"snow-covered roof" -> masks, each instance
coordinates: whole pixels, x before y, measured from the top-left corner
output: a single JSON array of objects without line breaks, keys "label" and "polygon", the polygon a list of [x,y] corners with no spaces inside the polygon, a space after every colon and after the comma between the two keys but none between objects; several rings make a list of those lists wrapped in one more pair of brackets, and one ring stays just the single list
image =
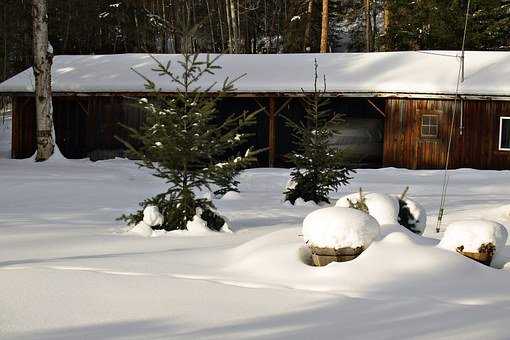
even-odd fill
[{"label": "snow-covered roof", "polygon": [[[204,78],[201,84],[205,88],[215,81],[222,82],[226,76],[232,78],[246,73],[246,76],[236,82],[237,93],[292,93],[304,91],[311,91],[313,87],[314,59],[318,61],[320,75],[325,74],[327,78],[327,91],[332,93],[357,96],[394,94],[435,95],[454,95],[456,91],[460,60],[458,51],[409,51],[403,52],[306,54],[240,55],[222,55],[217,62],[223,68]],[[55,57],[52,71],[53,77],[53,92],[58,93],[131,93],[146,92],[144,81],[133,69],[153,80],[162,91],[171,93],[177,91],[177,85],[151,71],[155,63],[148,54],[118,54],[116,55],[64,55]],[[510,96],[510,52],[494,52],[468,51],[465,55],[465,80],[458,90],[461,95],[472,96]],[[32,70],[28,69],[0,84],[0,93],[24,93],[35,91]],[[183,57],[179,55],[153,55],[164,64],[171,60],[175,61]]]}]

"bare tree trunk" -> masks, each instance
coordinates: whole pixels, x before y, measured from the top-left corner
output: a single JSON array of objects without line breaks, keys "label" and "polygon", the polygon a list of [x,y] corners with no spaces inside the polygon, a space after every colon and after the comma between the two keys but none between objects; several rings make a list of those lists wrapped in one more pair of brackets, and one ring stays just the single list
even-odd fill
[{"label": "bare tree trunk", "polygon": [[389,40],[388,30],[390,25],[390,14],[391,16],[388,0],[385,0],[384,3],[383,13],[384,19],[383,33],[384,31],[383,49],[384,51],[388,51],[390,47]]},{"label": "bare tree trunk", "polygon": [[365,28],[365,46],[366,52],[371,52],[373,49],[372,39],[373,35],[372,31],[371,14],[371,0],[364,0],[364,6]]},{"label": "bare tree trunk", "polygon": [[33,68],[35,79],[35,97],[36,109],[37,131],[37,148],[36,161],[43,161],[49,159],[54,151],[53,123],[52,110],[51,83],[51,75],[52,53],[49,49],[47,20],[48,21],[46,0],[33,0],[32,6],[33,26],[33,42],[34,64]]},{"label": "bare tree trunk", "polygon": [[206,3],[208,16],[210,31],[212,47],[212,51],[213,53],[216,52],[216,45],[214,33],[214,29],[212,17],[212,12],[210,8],[209,1],[210,0],[206,0]]},{"label": "bare tree trunk", "polygon": [[217,5],[217,16],[219,21],[219,25],[221,42],[221,51],[222,53],[225,49],[225,42],[223,28],[222,15],[221,10],[220,3],[218,0]]},{"label": "bare tree trunk", "polygon": [[230,9],[230,0],[225,0],[226,10],[226,18],[228,30],[228,37],[229,37],[228,41],[229,53],[233,53],[234,49],[233,45],[234,43],[233,41],[232,24]]},{"label": "bare tree trunk", "polygon": [[385,34],[390,24],[390,10],[388,0],[385,0],[384,3],[384,10],[383,8],[384,16],[384,27],[383,27]]},{"label": "bare tree trunk", "polygon": [[305,28],[304,39],[304,51],[306,52],[310,52],[311,50],[310,42],[311,40],[311,29],[313,18],[314,0],[309,0],[308,4],[307,13],[307,20]]},{"label": "bare tree trunk", "polygon": [[323,53],[327,53],[328,51],[328,44],[329,22],[329,0],[322,0],[322,22],[321,39],[320,52]]},{"label": "bare tree trunk", "polygon": [[232,39],[233,43],[232,45],[233,53],[238,53],[239,51],[239,45],[238,26],[237,11],[234,0],[230,0],[230,15],[231,19],[232,35]]}]

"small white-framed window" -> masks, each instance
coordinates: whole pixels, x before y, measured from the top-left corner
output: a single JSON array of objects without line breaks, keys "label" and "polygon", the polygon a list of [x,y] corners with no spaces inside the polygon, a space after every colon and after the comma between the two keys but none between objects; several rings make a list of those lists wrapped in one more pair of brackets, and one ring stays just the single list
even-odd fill
[{"label": "small white-framed window", "polygon": [[439,132],[439,115],[437,114],[424,114],[421,118],[421,137],[426,138],[438,138]]},{"label": "small white-framed window", "polygon": [[510,151],[510,117],[500,117],[499,141],[499,150],[506,151]]}]

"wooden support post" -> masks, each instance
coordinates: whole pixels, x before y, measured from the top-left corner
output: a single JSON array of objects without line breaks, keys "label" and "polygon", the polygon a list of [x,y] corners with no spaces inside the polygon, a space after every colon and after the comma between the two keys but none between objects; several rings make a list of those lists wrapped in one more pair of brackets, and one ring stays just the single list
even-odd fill
[{"label": "wooden support post", "polygon": [[18,113],[19,108],[18,101],[16,97],[12,97],[12,101],[11,114],[12,114],[11,119],[11,158],[14,159],[17,157],[17,152],[18,154],[19,148],[18,142],[19,138],[18,135],[20,131],[18,126],[19,124],[19,111]]},{"label": "wooden support post", "polygon": [[269,123],[268,130],[269,128],[268,135],[269,159],[269,167],[274,167],[274,164],[276,156],[276,126],[277,122],[276,121],[277,114],[276,109],[276,98],[272,97],[269,100],[269,104],[268,117]]}]

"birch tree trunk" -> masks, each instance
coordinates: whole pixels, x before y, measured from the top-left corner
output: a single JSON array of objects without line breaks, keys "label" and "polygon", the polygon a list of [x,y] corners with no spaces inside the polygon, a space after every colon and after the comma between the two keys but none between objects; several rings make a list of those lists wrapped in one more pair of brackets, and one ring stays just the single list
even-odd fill
[{"label": "birch tree trunk", "polygon": [[228,41],[229,53],[234,53],[233,41],[232,24],[232,19],[230,9],[230,0],[225,0],[227,28],[228,28]]},{"label": "birch tree trunk", "polygon": [[35,93],[36,113],[37,135],[37,146],[36,161],[43,161],[49,159],[54,151],[53,121],[52,112],[51,79],[52,50],[50,51],[48,40],[48,26],[47,5],[46,0],[33,0],[32,5],[33,27],[33,44],[34,64],[33,69],[35,80]]},{"label": "birch tree trunk", "polygon": [[307,19],[305,28],[304,39],[304,52],[310,52],[311,50],[310,42],[311,40],[311,29],[313,18],[314,0],[309,0],[308,4],[307,13]]},{"label": "birch tree trunk", "polygon": [[323,53],[327,53],[328,51],[328,44],[329,22],[329,0],[322,0],[322,23],[321,28],[322,26],[321,35],[321,39],[320,52]]},{"label": "birch tree trunk", "polygon": [[232,45],[233,53],[239,53],[239,45],[238,26],[237,11],[234,0],[230,0],[230,15],[231,19],[232,37],[233,43]]}]

